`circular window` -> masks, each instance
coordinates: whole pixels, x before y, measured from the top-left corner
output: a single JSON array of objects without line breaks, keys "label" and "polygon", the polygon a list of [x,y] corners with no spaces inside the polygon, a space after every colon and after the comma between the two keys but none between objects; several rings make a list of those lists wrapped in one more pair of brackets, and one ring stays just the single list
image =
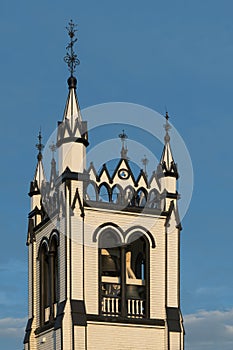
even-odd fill
[{"label": "circular window", "polygon": [[118,172],[118,174],[119,178],[124,180],[129,178],[129,171],[126,169],[120,169]]}]

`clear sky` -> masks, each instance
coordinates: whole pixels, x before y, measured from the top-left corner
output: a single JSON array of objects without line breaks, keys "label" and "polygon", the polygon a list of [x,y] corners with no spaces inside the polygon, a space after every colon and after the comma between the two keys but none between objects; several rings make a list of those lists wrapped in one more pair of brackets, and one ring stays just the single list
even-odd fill
[{"label": "clear sky", "polygon": [[0,348],[22,350],[22,342],[27,315],[27,251],[25,246],[29,205],[28,189],[36,166],[36,138],[41,125],[45,141],[56,127],[57,120],[61,120],[67,94],[67,69],[63,61],[67,41],[66,24],[72,18],[79,26],[78,52],[81,63],[77,73],[79,80],[78,96],[82,108],[105,102],[119,101],[136,103],[153,109],[163,114],[166,106],[171,116],[171,121],[182,136],[191,155],[194,171],[194,189],[192,201],[188,212],[183,220],[181,267],[181,297],[186,333],[186,350],[228,350],[233,348],[233,231],[232,199],[233,185],[232,179],[233,167],[232,157],[233,107],[232,101],[233,85],[233,3],[229,0],[182,0],[161,2],[157,0],[139,1],[60,1],[14,1],[2,0],[0,7],[1,63],[0,67],[1,163],[1,202],[0,289]]}]

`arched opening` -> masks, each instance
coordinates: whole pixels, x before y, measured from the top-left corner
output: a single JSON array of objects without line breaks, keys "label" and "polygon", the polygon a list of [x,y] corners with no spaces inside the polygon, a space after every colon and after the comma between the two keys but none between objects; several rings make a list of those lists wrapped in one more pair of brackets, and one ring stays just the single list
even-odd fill
[{"label": "arched opening", "polygon": [[100,310],[103,315],[119,315],[121,311],[121,302],[120,304],[121,296],[121,257],[120,238],[114,230],[110,229],[106,229],[100,236],[99,243],[99,262],[100,284]]},{"label": "arched opening", "polygon": [[122,192],[123,192],[121,187],[119,185],[115,185],[114,187],[113,185],[112,192],[112,202],[116,204],[121,204],[122,202]]},{"label": "arched opening", "polygon": [[109,197],[110,192],[109,188],[107,184],[102,184],[101,186],[100,184],[99,193],[99,201],[102,202],[109,202],[110,200],[110,195]]},{"label": "arched opening", "polygon": [[57,311],[58,293],[58,245],[57,238],[55,235],[52,239],[50,246],[49,255],[50,275],[50,308],[51,306],[50,315],[51,317],[55,319]]},{"label": "arched opening", "polygon": [[141,207],[145,207],[147,200],[147,193],[145,189],[140,189],[137,191],[136,198],[136,206]]},{"label": "arched opening", "polygon": [[120,237],[114,229],[106,228],[106,230],[100,234],[99,241],[99,263],[100,285],[100,314],[107,316],[119,316],[129,318],[144,318],[148,317],[149,311],[149,250],[149,243],[147,238],[142,232],[138,231],[134,232],[130,235],[126,245],[121,243]]},{"label": "arched opening", "polygon": [[134,207],[135,205],[135,191],[132,186],[127,186],[124,191],[124,201],[127,206]]},{"label": "arched opening", "polygon": [[44,242],[41,247],[40,250],[39,263],[40,261],[40,303],[41,311],[40,309],[41,316],[40,314],[41,326],[49,321],[50,312],[49,307],[50,298],[49,277],[49,262],[48,251],[48,247],[46,242]]},{"label": "arched opening", "polygon": [[90,182],[87,187],[86,190],[85,195],[85,199],[88,200],[93,201],[97,201],[97,194],[96,185],[91,182]]},{"label": "arched opening", "polygon": [[129,243],[126,249],[126,285],[127,311],[128,317],[135,317],[135,313],[137,317],[148,317],[148,307],[149,297],[148,290],[149,268],[149,243],[146,237],[140,232],[136,232],[130,236]]},{"label": "arched opening", "polygon": [[161,208],[160,207],[159,198],[159,194],[157,190],[154,189],[150,191],[148,195],[148,199],[147,204],[148,208],[157,209]]}]

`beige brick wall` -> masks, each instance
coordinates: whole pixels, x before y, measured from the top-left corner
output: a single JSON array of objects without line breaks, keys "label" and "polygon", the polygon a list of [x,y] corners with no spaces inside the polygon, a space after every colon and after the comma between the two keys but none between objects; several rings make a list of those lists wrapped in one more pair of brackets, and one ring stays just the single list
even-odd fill
[{"label": "beige brick wall", "polygon": [[[88,350],[124,350],[143,350],[141,349],[150,350],[165,350],[165,328],[148,327],[144,326],[122,325],[97,324],[93,323],[89,323],[87,330],[88,346]],[[172,348],[171,348],[171,350],[177,350]]]}]

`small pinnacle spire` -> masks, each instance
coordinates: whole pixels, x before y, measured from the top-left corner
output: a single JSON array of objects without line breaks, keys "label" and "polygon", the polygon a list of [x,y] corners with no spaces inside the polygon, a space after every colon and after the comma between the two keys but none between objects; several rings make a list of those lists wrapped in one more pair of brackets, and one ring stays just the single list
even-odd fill
[{"label": "small pinnacle spire", "polygon": [[166,116],[165,114],[166,121],[166,125],[165,123],[164,128],[166,132],[164,139],[165,143],[165,144],[169,142],[170,140],[169,129],[170,131],[171,127],[168,120],[169,120],[169,116],[167,110],[166,112]]},{"label": "small pinnacle spire", "polygon": [[49,147],[52,153],[52,159],[54,159],[54,154],[57,148],[55,144],[54,143],[53,141],[52,143]]},{"label": "small pinnacle spire", "polygon": [[127,154],[128,150],[127,148],[126,141],[128,138],[128,137],[124,131],[123,129],[122,132],[122,133],[118,135],[121,140],[122,144],[121,153],[121,158],[126,159],[128,159]]},{"label": "small pinnacle spire", "polygon": [[42,159],[42,151],[44,147],[43,143],[42,145],[42,140],[41,131],[40,129],[38,136],[38,143],[36,144],[36,148],[37,148],[39,152],[38,151],[37,160],[38,160],[34,177],[32,184],[33,183],[31,190],[31,192],[33,187],[35,189],[38,185],[38,189],[41,190],[42,182],[45,181],[46,181],[45,176]]},{"label": "small pinnacle spire", "polygon": [[78,59],[77,55],[74,51],[74,45],[77,40],[77,38],[75,38],[75,34],[77,31],[75,28],[78,26],[72,22],[74,21],[70,20],[67,27],[66,28],[68,32],[69,38],[70,36],[70,41],[66,48],[67,52],[65,58],[64,56],[64,61],[67,63],[69,71],[70,71],[71,75],[72,78],[75,71],[76,66],[80,64],[80,60]]},{"label": "small pinnacle spire", "polygon": [[41,161],[42,159],[42,151],[44,147],[44,146],[41,141],[42,141],[41,131],[40,129],[38,136],[38,144],[36,144],[36,147],[38,150],[39,151],[37,157],[38,161]]},{"label": "small pinnacle spire", "polygon": [[147,158],[145,154],[144,157],[141,161],[144,167],[144,172],[147,177],[147,166],[149,162],[148,158]]}]

